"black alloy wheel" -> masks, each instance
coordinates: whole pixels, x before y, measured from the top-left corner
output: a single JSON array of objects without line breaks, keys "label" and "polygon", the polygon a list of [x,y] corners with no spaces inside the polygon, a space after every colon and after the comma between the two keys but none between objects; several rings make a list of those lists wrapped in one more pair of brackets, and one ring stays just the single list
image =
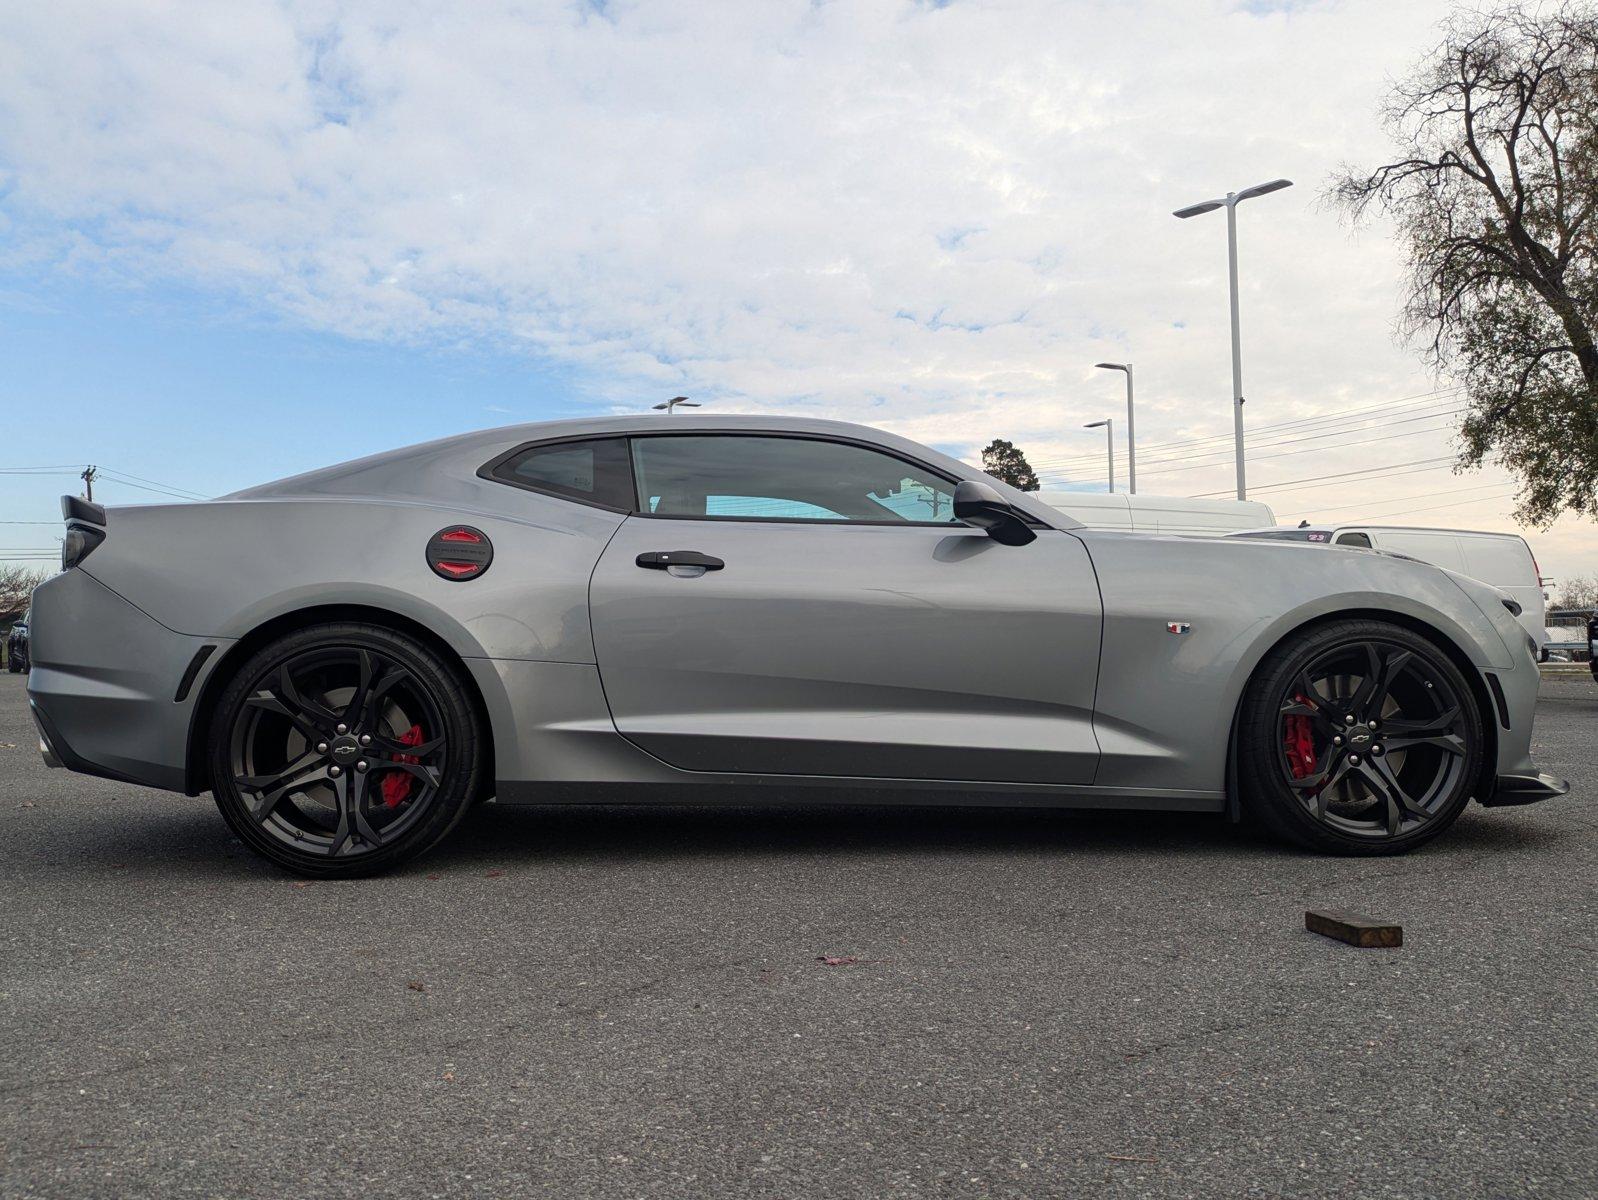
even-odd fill
[{"label": "black alloy wheel", "polygon": [[480,739],[475,712],[458,678],[430,649],[404,635],[376,626],[343,624],[312,627],[283,637],[250,657],[225,688],[214,716],[210,745],[213,788],[219,808],[239,838],[260,854],[298,873],[316,876],[354,876],[382,871],[429,848],[449,832],[465,812],[480,783]]},{"label": "black alloy wheel", "polygon": [[1272,652],[1256,673],[1246,696],[1239,735],[1239,781],[1245,806],[1276,834],[1315,849],[1346,854],[1391,854],[1411,849],[1438,835],[1456,819],[1474,791],[1481,771],[1483,734],[1478,706],[1460,670],[1438,646],[1406,628],[1377,621],[1342,621],[1312,630]]}]

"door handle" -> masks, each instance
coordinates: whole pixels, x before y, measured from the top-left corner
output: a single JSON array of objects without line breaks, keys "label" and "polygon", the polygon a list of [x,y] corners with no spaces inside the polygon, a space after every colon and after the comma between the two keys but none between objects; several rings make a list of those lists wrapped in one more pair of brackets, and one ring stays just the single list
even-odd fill
[{"label": "door handle", "polygon": [[650,552],[640,553],[635,560],[637,566],[648,569],[665,570],[675,566],[686,567],[697,567],[706,570],[721,570],[726,565],[722,559],[693,550]]}]

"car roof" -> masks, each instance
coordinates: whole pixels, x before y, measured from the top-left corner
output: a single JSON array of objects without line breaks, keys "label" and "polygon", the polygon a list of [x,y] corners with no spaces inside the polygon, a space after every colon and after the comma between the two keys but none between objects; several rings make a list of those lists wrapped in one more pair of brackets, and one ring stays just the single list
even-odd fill
[{"label": "car roof", "polygon": [[1314,532],[1330,533],[1337,527],[1316,525],[1296,526],[1275,525],[1248,529],[1228,531],[1225,536],[1235,537],[1240,536],[1251,536],[1297,534],[1306,534]]},{"label": "car roof", "polygon": [[[726,413],[684,415],[647,412],[586,417],[521,424],[475,431],[389,450],[234,492],[219,500],[248,500],[320,494],[359,494],[363,486],[382,491],[396,465],[426,473],[435,467],[460,475],[473,475],[484,463],[527,443],[586,437],[706,433],[775,433],[829,437],[859,442],[920,462],[955,479],[989,478],[976,467],[910,439],[871,426],[822,418]],[[1005,497],[1045,525],[1076,530],[1082,523],[1042,502],[1034,493],[1025,493],[993,479]]]},{"label": "car roof", "polygon": [[1434,533],[1463,536],[1473,536],[1499,538],[1510,538],[1525,541],[1520,534],[1510,532],[1477,530],[1445,527],[1400,526],[1369,523],[1345,523],[1328,527],[1337,530],[1347,529],[1370,530],[1410,533]]}]

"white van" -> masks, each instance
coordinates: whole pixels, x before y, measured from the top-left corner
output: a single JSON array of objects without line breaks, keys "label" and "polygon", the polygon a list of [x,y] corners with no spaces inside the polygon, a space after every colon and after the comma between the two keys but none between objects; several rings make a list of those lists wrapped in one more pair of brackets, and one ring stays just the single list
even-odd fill
[{"label": "white van", "polygon": [[1198,536],[1217,536],[1274,523],[1275,517],[1269,506],[1258,502],[1230,500],[1045,490],[1035,493],[1040,500],[1092,529]]},{"label": "white van", "polygon": [[1517,619],[1541,648],[1547,640],[1545,617],[1546,599],[1538,567],[1529,546],[1520,535],[1479,531],[1362,525],[1303,526],[1298,528],[1280,527],[1243,531],[1229,535],[1382,550],[1409,556],[1480,580],[1503,590],[1520,604],[1522,611]]}]

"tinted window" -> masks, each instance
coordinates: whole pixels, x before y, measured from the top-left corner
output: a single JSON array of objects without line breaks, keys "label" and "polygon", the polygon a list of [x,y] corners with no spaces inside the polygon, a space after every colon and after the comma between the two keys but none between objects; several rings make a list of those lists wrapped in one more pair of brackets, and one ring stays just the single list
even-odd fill
[{"label": "tinted window", "polygon": [[1351,546],[1371,548],[1371,539],[1367,534],[1359,532],[1352,532],[1339,535],[1336,540],[1336,544],[1342,546]]},{"label": "tinted window", "polygon": [[493,471],[497,478],[560,496],[625,511],[633,509],[633,491],[626,439],[610,438],[535,446],[506,461]]},{"label": "tinted window", "polygon": [[798,438],[726,435],[722,436],[665,436],[634,439],[633,446],[639,510],[663,515],[740,517],[802,521],[808,520],[953,523],[952,483],[940,476],[892,456],[858,446]]}]

